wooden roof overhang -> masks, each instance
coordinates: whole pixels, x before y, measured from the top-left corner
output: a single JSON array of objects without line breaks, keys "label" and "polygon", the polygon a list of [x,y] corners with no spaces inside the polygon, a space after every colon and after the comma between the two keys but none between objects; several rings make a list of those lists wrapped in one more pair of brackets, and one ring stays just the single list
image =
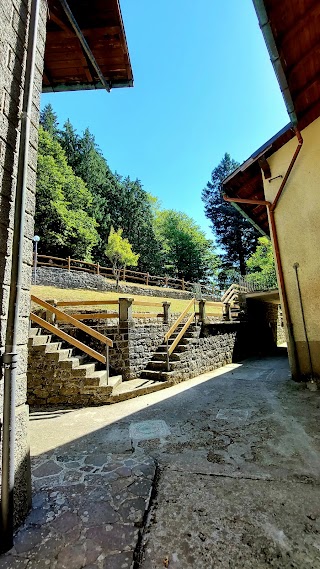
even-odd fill
[{"label": "wooden roof overhang", "polygon": [[84,89],[94,89],[123,87],[133,87],[133,77],[119,0],[68,0],[68,5],[81,32],[100,70],[105,83],[103,84],[97,72],[80,42],[68,18],[60,0],[48,0],[48,9],[47,34],[44,59],[43,92],[79,90]]},{"label": "wooden roof overhang", "polygon": [[[320,0],[280,0],[253,0],[260,25],[279,84],[292,122],[258,150],[239,168],[224,181],[224,189],[229,197],[238,197],[248,199],[265,199],[264,194],[261,168],[267,168],[267,158],[290,140],[294,135],[294,130],[290,127],[295,126],[301,131],[320,116]],[[269,234],[266,207],[243,204],[239,204],[244,213],[264,232]]]}]

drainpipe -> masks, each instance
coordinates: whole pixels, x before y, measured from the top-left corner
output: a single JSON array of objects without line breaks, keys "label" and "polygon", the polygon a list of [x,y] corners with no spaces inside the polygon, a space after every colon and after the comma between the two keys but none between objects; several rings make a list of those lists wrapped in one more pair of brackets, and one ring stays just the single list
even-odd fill
[{"label": "drainpipe", "polygon": [[278,269],[279,283],[283,302],[283,306],[288,330],[289,339],[289,343],[292,347],[293,351],[294,369],[293,375],[299,375],[300,371],[296,347],[293,330],[293,326],[290,313],[288,301],[284,279],[282,263],[280,254],[278,238],[274,212],[284,189],[286,183],[301,149],[303,143],[303,139],[300,132],[297,128],[294,128],[298,141],[298,145],[290,162],[289,166],[283,179],[273,203],[265,200],[238,198],[230,198],[225,193],[224,197],[225,201],[239,203],[246,203],[256,205],[264,205],[268,208],[272,236],[274,245],[277,268]]},{"label": "drainpipe", "polygon": [[23,247],[25,240],[24,234],[25,222],[24,223],[30,136],[30,130],[34,79],[35,71],[36,49],[40,7],[40,0],[33,0],[31,6],[28,39],[26,69],[20,129],[20,138],[15,202],[11,276],[5,351],[3,355],[4,371],[3,431],[2,462],[1,513],[1,521],[2,547],[4,552],[10,550],[13,544],[13,499],[15,474],[14,469],[15,430],[15,393],[18,357],[17,340],[19,325],[19,313],[22,284],[22,271]]}]

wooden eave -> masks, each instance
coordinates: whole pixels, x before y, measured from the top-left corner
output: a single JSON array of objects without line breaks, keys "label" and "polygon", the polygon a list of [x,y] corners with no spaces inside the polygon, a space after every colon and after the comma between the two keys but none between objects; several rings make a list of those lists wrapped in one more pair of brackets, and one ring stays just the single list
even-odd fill
[{"label": "wooden eave", "polygon": [[[265,200],[263,178],[259,161],[263,157],[265,160],[295,136],[294,131],[289,124],[261,147],[251,157],[229,176],[223,181],[223,187],[226,194],[230,197],[244,198],[250,200],[256,199],[261,200]],[[270,235],[267,211],[265,206],[253,204],[253,205],[240,203],[240,207],[262,230],[265,234]]]},{"label": "wooden eave", "polygon": [[274,0],[263,0],[274,39],[280,58],[281,65],[288,85],[298,122],[298,128],[302,130],[320,116],[320,4],[319,0]]},{"label": "wooden eave", "polygon": [[[289,90],[297,120],[297,126],[301,131],[320,116],[320,0],[264,0],[264,5],[276,48],[279,55],[281,67]],[[262,174],[258,159],[263,156],[265,160],[295,136],[290,124],[253,154],[246,162],[224,181],[223,186],[228,196],[249,199],[265,199]],[[244,204],[240,203],[241,209],[268,235],[269,229],[266,207]]]},{"label": "wooden eave", "polygon": [[[68,0],[69,6],[79,26],[106,81],[111,88],[133,86],[133,77],[124,27],[118,0]],[[43,92],[88,89],[100,89],[104,87],[81,45],[61,5],[59,0],[48,0],[47,36],[44,59]]]}]

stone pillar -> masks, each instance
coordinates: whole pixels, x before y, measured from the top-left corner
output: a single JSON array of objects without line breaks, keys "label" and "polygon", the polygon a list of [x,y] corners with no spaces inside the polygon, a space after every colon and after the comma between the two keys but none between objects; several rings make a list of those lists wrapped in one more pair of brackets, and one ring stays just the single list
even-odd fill
[{"label": "stone pillar", "polygon": [[121,297],[123,298],[119,298],[119,324],[123,323],[124,322],[133,321],[132,312],[132,304],[134,300],[133,298],[125,298]]},{"label": "stone pillar", "polygon": [[230,304],[228,303],[224,303],[223,306],[223,320],[228,321],[230,321]]},{"label": "stone pillar", "polygon": [[170,303],[168,302],[163,302],[163,314],[164,312],[163,318],[163,322],[164,324],[168,324],[169,322],[169,317]]},{"label": "stone pillar", "polygon": [[[56,315],[50,311],[46,309],[45,314],[45,320],[49,323],[53,325],[55,325],[56,321]],[[53,300],[55,299],[51,300],[47,300],[47,303],[52,305],[52,306],[56,307],[57,303],[57,300]]]},{"label": "stone pillar", "polygon": [[[2,292],[0,296],[0,354],[4,352],[7,324],[8,303],[10,286],[15,197],[20,136],[20,118],[25,79],[25,59],[28,36],[28,27],[30,3],[23,0],[1,0],[0,5],[0,184],[0,287]],[[35,198],[40,97],[42,85],[43,59],[46,33],[47,3],[42,0],[37,43],[37,57],[33,93],[33,100],[30,130],[29,162],[28,167],[24,241],[22,290],[19,308],[18,361],[16,383],[15,418],[15,483],[13,496],[14,500],[14,522],[17,526],[27,513],[31,501],[30,486],[30,470],[28,428],[28,407],[26,403],[26,379],[30,305],[30,292],[33,261],[33,247]],[[0,419],[2,415],[3,395],[3,385],[2,368],[0,368]]]},{"label": "stone pillar", "polygon": [[199,322],[203,323],[204,324],[206,320],[206,311],[205,307],[206,303],[206,300],[202,299],[200,300],[199,301]]}]

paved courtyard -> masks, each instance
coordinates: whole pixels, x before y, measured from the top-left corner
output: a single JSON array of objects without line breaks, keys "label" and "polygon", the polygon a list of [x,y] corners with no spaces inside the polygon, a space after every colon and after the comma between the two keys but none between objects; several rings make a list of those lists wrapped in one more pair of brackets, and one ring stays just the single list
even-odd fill
[{"label": "paved courtyard", "polygon": [[33,471],[33,507],[25,524],[16,535],[14,548],[0,559],[0,568],[97,569],[153,569],[166,567],[184,569],[268,569],[307,569],[320,568],[320,439],[319,424],[320,392],[312,392],[290,380],[287,358],[279,357],[247,361],[242,364],[233,364],[160,392],[110,406],[69,411],[53,410],[33,412],[31,416],[31,440]]}]

